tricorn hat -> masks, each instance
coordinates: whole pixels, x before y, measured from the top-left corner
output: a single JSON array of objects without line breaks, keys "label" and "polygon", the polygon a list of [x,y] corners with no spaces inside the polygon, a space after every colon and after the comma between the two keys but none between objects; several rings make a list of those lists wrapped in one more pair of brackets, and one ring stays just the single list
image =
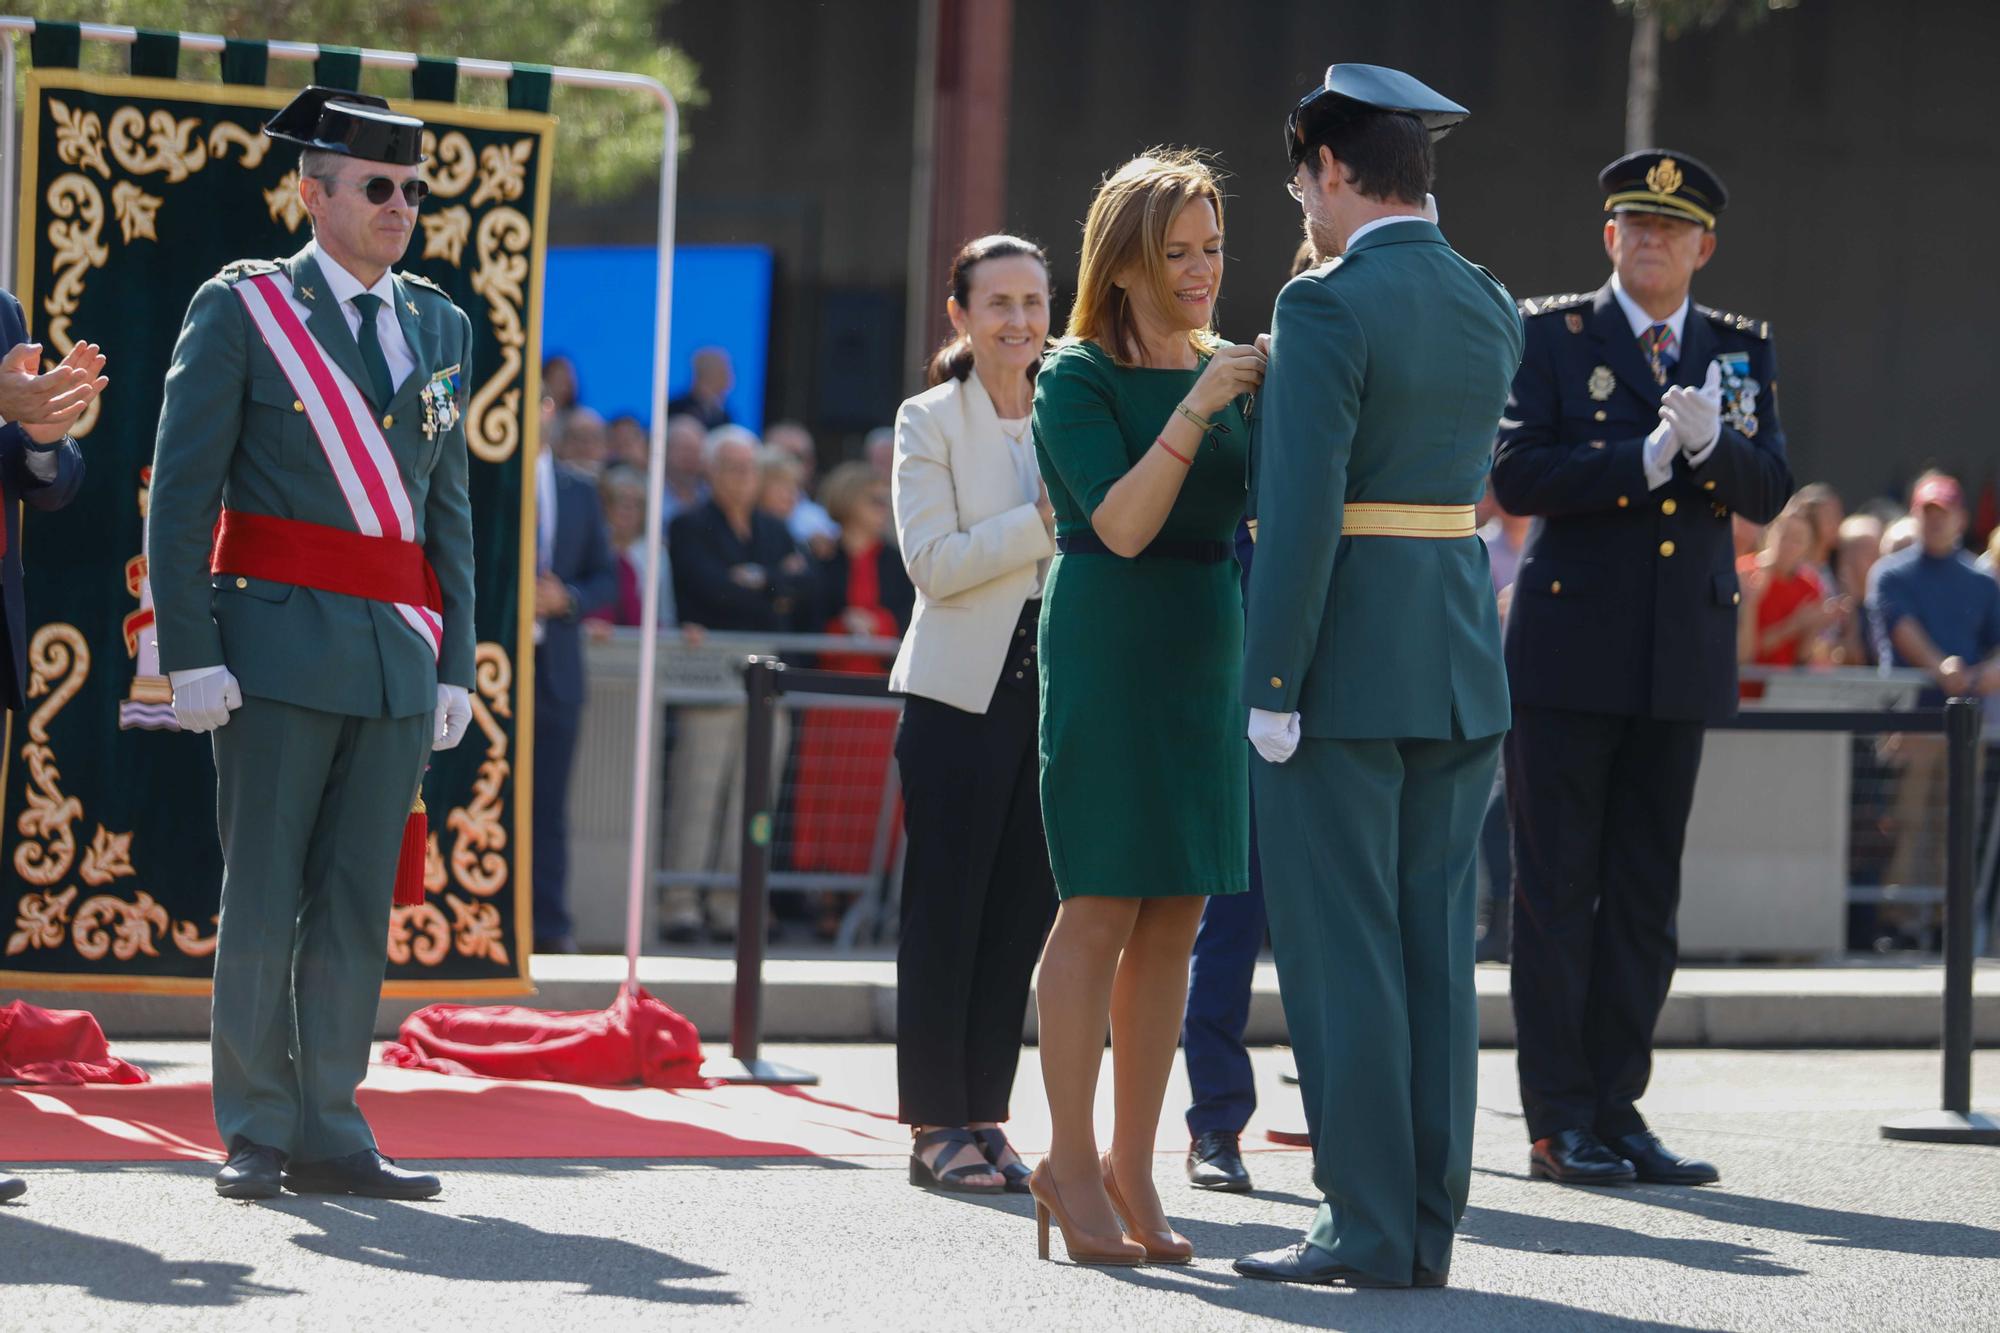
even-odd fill
[{"label": "tricorn hat", "polygon": [[1304,156],[1306,143],[1317,140],[1330,126],[1340,121],[1372,113],[1408,114],[1420,119],[1434,143],[1471,114],[1467,109],[1446,98],[1408,74],[1390,68],[1359,63],[1329,65],[1322,86],[1304,96],[1287,118],[1285,129],[1288,153],[1295,166]]},{"label": "tricorn hat", "polygon": [[306,88],[264,125],[264,133],[274,139],[358,159],[403,166],[419,165],[426,160],[421,151],[422,120],[392,112],[383,98],[347,90],[313,86]]},{"label": "tricorn hat", "polygon": [[1692,221],[1712,230],[1728,199],[1727,190],[1714,171],[1689,155],[1658,148],[1647,148],[1622,156],[1599,171],[1599,183],[1606,195],[1606,212],[1645,212]]}]

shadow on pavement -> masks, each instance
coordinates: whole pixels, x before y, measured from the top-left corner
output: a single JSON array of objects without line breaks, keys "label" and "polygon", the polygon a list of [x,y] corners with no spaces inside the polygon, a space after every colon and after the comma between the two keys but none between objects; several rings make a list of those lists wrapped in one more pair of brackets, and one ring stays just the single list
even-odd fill
[{"label": "shadow on pavement", "polygon": [[[227,1262],[172,1260],[142,1247],[30,1221],[11,1208],[0,1211],[0,1291],[9,1285],[74,1287],[97,1299],[135,1304],[189,1307],[224,1307],[238,1305],[253,1297],[297,1295],[293,1290],[252,1283],[253,1265]],[[0,1297],[0,1307],[15,1303]]]},{"label": "shadow on pavement", "polygon": [[1373,1291],[1257,1281],[1192,1269],[1141,1268],[1088,1270],[1105,1278],[1163,1292],[1185,1294],[1217,1308],[1233,1323],[1257,1315],[1304,1327],[1338,1329],[1348,1333],[1407,1333],[1411,1330],[1466,1329],[1489,1333],[1545,1333],[1558,1329],[1571,1333],[1722,1333],[1686,1325],[1603,1314],[1552,1301],[1466,1289]]},{"label": "shadow on pavement", "polygon": [[[1814,1243],[1834,1248],[1862,1249],[1924,1257],[1953,1258],[1989,1258],[2000,1256],[2000,1231],[1955,1221],[1898,1217],[1796,1203],[1732,1191],[1726,1185],[1706,1187],[1642,1186],[1614,1191],[1609,1197],[1679,1212],[1725,1226],[1786,1232],[1812,1238]],[[1605,1227],[1600,1230],[1632,1238],[1633,1245],[1671,1245],[1679,1243],[1641,1235],[1627,1228]],[[1476,1167],[1475,1174],[1525,1181],[1527,1175]],[[1521,1215],[1502,1214],[1549,1229],[1570,1224]],[[1572,1252],[1640,1254],[1642,1250],[1586,1247]],[[1716,1264],[1696,1262],[1688,1266],[1720,1270]],[[1467,1212],[1468,1221],[1482,1209],[1475,1207]],[[1745,1255],[1763,1253],[1741,1247]],[[1732,1271],[1755,1271],[1728,1265]],[[1802,1271],[1785,1267],[1786,1274]],[[1704,1246],[1711,1242],[1684,1242]]]},{"label": "shadow on pavement", "polygon": [[1730,1241],[1662,1236],[1628,1227],[1518,1213],[1476,1206],[1468,1209],[1459,1230],[1459,1241],[1536,1254],[1570,1255],[1652,1259],[1692,1269],[1743,1276],[1802,1277],[1806,1271],[1770,1260],[1768,1251]]},{"label": "shadow on pavement", "polygon": [[354,1198],[287,1198],[264,1205],[317,1227],[320,1233],[295,1235],[292,1242],[310,1253],[380,1269],[449,1280],[504,1283],[547,1282],[586,1287],[581,1294],[699,1305],[734,1305],[742,1302],[735,1292],[672,1285],[727,1275],[618,1237],[544,1231],[511,1219],[453,1215],[394,1201]]}]

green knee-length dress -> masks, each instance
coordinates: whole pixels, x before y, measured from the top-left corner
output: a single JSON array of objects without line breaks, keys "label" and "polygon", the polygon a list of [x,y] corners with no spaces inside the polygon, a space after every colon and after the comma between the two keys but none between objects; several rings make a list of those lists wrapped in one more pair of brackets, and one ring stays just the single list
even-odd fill
[{"label": "green knee-length dress", "polygon": [[[1248,890],[1247,716],[1240,702],[1243,611],[1237,562],[1062,552],[1049,571],[1040,619],[1041,801],[1058,895],[1137,897],[1232,894]],[[1109,490],[1154,444],[1200,372],[1124,367],[1093,343],[1076,341],[1052,353],[1037,378],[1033,422],[1038,461],[1057,517],[1058,536],[1092,532],[1090,516]],[[1245,506],[1248,428],[1233,405],[1203,441],[1159,538],[1221,543],[1229,551]]]}]

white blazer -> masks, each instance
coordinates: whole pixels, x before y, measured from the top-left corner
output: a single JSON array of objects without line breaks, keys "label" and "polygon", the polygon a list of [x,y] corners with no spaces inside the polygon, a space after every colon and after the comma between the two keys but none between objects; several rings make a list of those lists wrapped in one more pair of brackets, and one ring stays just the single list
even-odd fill
[{"label": "white blazer", "polygon": [[949,380],[902,403],[896,419],[892,498],[896,536],[917,595],[914,615],[890,674],[891,690],[933,699],[974,714],[987,713],[1023,605],[1035,588],[1038,562],[1052,557],[1056,547],[1033,502],[1025,500],[1010,446],[989,396],[974,371],[962,381]]}]

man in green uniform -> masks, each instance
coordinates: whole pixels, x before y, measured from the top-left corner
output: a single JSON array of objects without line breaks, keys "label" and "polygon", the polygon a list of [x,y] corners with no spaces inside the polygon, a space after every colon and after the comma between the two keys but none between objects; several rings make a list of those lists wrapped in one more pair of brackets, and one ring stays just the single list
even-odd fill
[{"label": "man in green uniform", "polygon": [[1469,1183],[1477,1036],[1473,983],[1475,843],[1509,711],[1495,599],[1472,515],[1523,340],[1514,302],[1497,280],[1453,252],[1424,208],[1433,177],[1432,142],[1468,113],[1405,74],[1369,65],[1335,65],[1286,125],[1296,194],[1319,253],[1342,256],[1291,281],[1276,302],[1255,457],[1258,546],[1249,586],[1244,675],[1262,870],[1285,1007],[1324,1201],[1304,1242],[1236,1262],[1246,1277],[1373,1287],[1442,1286]]},{"label": "man in green uniform", "polygon": [[437,286],[389,268],[405,253],[427,185],[420,178],[422,122],[395,114],[379,99],[313,87],[266,124],[267,135],[303,146],[298,187],[315,239],[290,260],[234,262],[196,291],[169,370],[153,468],[147,551],[161,653],[182,730],[213,733],[224,876],[213,994],[213,1097],[219,1132],[230,1153],[215,1186],[227,1198],[270,1198],[285,1189],[404,1198],[436,1195],[439,1180],[388,1164],[357,1106],[385,966],[387,930],[400,850],[430,750],[455,746],[469,723],[474,660],[473,555],[462,410],[469,384],[471,323]]}]

